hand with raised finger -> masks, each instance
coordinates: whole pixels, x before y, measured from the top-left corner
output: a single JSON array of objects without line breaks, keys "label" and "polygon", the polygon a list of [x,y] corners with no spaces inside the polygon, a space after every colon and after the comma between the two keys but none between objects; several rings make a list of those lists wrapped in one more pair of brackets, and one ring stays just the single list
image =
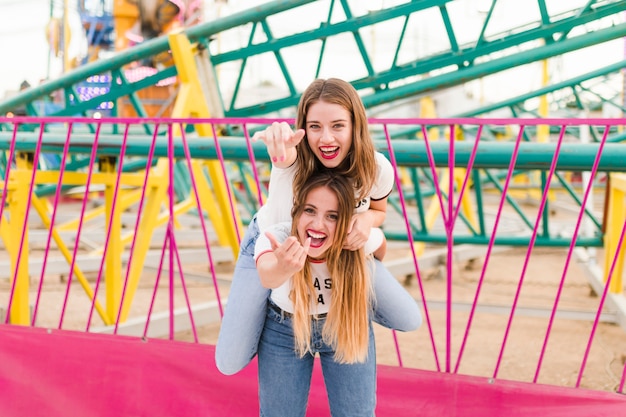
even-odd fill
[{"label": "hand with raised finger", "polygon": [[263,131],[254,133],[252,140],[254,141],[261,140],[266,144],[268,152],[273,164],[279,167],[288,167],[295,161],[296,155],[295,146],[300,143],[306,132],[302,129],[298,129],[294,131],[288,123],[284,122],[275,122]]},{"label": "hand with raised finger", "polygon": [[343,247],[345,249],[354,251],[359,249],[364,246],[368,239],[371,230],[371,226],[367,225],[366,222],[357,215],[355,215],[352,220]]},{"label": "hand with raised finger", "polygon": [[274,236],[270,233],[266,231],[266,235],[270,241],[273,252],[278,262],[278,274],[291,276],[302,269],[306,261],[310,244],[310,238],[307,239],[303,247],[295,236],[290,236],[283,243],[278,242]]}]

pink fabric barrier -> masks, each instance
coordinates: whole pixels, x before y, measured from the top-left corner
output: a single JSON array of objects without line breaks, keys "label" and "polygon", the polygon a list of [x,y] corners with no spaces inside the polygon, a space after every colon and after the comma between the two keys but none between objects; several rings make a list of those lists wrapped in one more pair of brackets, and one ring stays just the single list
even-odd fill
[{"label": "pink fabric barrier", "polygon": [[[214,346],[156,339],[143,340],[135,337],[104,335],[70,331],[0,325],[0,417],[111,416],[169,416],[258,416],[256,362],[236,376],[222,376],[214,365]],[[472,377],[379,365],[377,416],[465,416],[546,416],[550,417],[615,416],[626,415],[626,396],[620,394],[506,381],[489,382],[488,378]],[[329,416],[328,407],[319,365],[315,371],[308,416]]]}]

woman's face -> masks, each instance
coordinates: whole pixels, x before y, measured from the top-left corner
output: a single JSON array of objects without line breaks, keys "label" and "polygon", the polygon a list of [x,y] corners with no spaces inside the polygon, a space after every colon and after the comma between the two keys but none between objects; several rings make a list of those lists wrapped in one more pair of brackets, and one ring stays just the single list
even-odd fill
[{"label": "woman's face", "polygon": [[310,106],[306,118],[306,131],[308,143],[312,151],[323,165],[328,168],[335,168],[341,164],[347,156],[351,148],[352,142],[352,121],[350,112],[339,104],[329,103],[322,101],[318,101]]},{"label": "woman's face", "polygon": [[338,210],[339,205],[337,197],[334,192],[327,187],[322,186],[314,189],[309,192],[305,200],[304,208],[297,222],[297,232],[303,245],[307,238],[311,238],[311,242],[309,252],[309,257],[316,259],[322,258],[324,254],[332,245],[334,241],[335,232],[339,215]]}]

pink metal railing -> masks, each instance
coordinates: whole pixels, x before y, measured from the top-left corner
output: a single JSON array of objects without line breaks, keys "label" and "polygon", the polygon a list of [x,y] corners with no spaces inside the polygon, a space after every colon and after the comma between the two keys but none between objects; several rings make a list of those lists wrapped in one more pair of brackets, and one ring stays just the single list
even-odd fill
[{"label": "pink metal railing", "polygon": [[[112,189],[106,200],[104,238],[84,330],[90,332],[106,280],[107,256],[127,256],[127,266],[117,298],[107,299],[114,306],[114,310],[100,308],[99,315],[113,314],[113,323],[102,323],[111,326],[115,335],[124,321],[122,307],[128,298],[133,298],[131,268],[138,243],[146,229],[141,229],[145,206],[152,204],[165,207],[161,214],[167,218],[153,290],[147,308],[142,312],[145,324],[142,336],[148,337],[150,320],[157,309],[157,294],[166,265],[168,272],[167,314],[168,318],[168,339],[175,339],[177,330],[175,326],[176,284],[180,285],[194,340],[199,341],[193,310],[193,298],[185,276],[186,266],[182,260],[176,222],[179,215],[175,190],[175,139],[180,138],[190,185],[189,198],[196,213],[206,213],[200,184],[205,178],[197,178],[189,142],[198,140],[186,136],[185,125],[192,123],[210,123],[221,177],[225,182],[229,211],[220,213],[231,223],[238,242],[242,234],[238,223],[232,182],[221,147],[217,125],[226,123],[242,126],[258,202],[263,203],[262,182],[250,138],[250,129],[270,121],[262,119],[208,119],[204,120],[134,119],[114,119],[88,120],[76,118],[32,119],[39,126],[30,175],[18,177],[15,171],[25,171],[24,162],[6,164],[0,214],[5,228],[13,218],[8,211],[21,208],[26,212],[19,237],[2,235],[8,248],[14,253],[9,293],[4,295],[6,308],[5,324],[15,322],[11,313],[16,303],[31,302],[31,297],[19,298],[21,281],[19,264],[33,259],[25,242],[34,225],[29,221],[37,184],[55,183],[45,247],[42,254],[42,266],[29,325],[37,328],[43,320],[42,301],[47,262],[52,255],[52,242],[60,213],[64,213],[63,187],[71,184],[84,186],[76,219],[75,241],[66,274],[67,279],[60,307],[58,329],[72,328],[63,321],[69,313],[69,300],[76,272],[80,270],[81,243],[96,183]],[[532,254],[539,233],[567,126],[585,126],[595,121],[481,120],[399,120],[372,119],[372,126],[383,130],[390,159],[396,169],[397,193],[409,242],[416,240],[409,220],[410,210],[404,190],[391,127],[399,124],[420,126],[446,239],[445,335],[444,340],[445,365],[441,367],[436,330],[415,245],[409,245],[436,371],[451,373],[459,372],[476,314],[509,190],[513,181],[519,150],[527,127],[545,123],[559,128],[555,154],[547,174],[522,268],[508,313],[508,318],[491,378],[498,378]],[[484,128],[493,125],[516,125],[519,129],[514,141],[513,153],[503,181],[503,188],[485,250],[484,260],[460,341],[457,357],[453,356],[454,272],[455,233],[463,199],[468,191]],[[427,127],[436,123],[446,126],[450,138],[457,138],[456,129],[469,123],[477,127],[477,134],[460,188],[455,187],[455,140],[450,140],[447,167],[436,166]],[[571,243],[565,256],[565,265],[557,285],[532,382],[538,382],[571,262],[592,191],[591,185],[587,185],[573,228]],[[154,131],[143,171],[129,181],[123,170],[133,138],[133,129],[142,124],[148,124]],[[579,388],[607,299],[610,283],[619,262],[626,226],[608,225],[621,228],[621,234],[604,289],[600,296],[575,385]],[[86,172],[81,170],[80,182],[69,180],[68,166],[77,131],[85,128],[86,122],[95,127],[91,145]],[[195,215],[207,257],[204,261],[210,270],[213,298],[221,317],[223,308],[211,234],[218,233],[203,215]],[[116,173],[98,172],[98,151],[101,147],[104,131],[110,131],[114,125],[123,126]],[[56,170],[44,170],[38,167],[43,145],[57,123],[66,123],[60,161]],[[122,192],[125,188],[139,191],[133,227],[127,228],[133,238],[124,244],[118,234],[116,216],[129,207],[122,204]],[[165,200],[151,200],[151,190],[159,186],[153,181],[158,171],[157,141],[161,136],[167,145],[166,167],[162,171],[167,182]],[[12,130],[6,161],[20,161],[18,128],[29,120],[3,120]],[[593,166],[588,168],[591,179],[596,176],[610,128],[620,126],[620,121],[603,121],[602,137]],[[14,202],[11,195],[17,187],[28,187],[28,201]],[[402,366],[403,360],[397,334],[392,332],[398,362]],[[626,366],[616,391],[624,393]],[[155,229],[161,226],[156,218],[150,223]],[[117,253],[109,252],[120,246],[127,248]],[[17,178],[29,178],[26,185]],[[45,177],[46,171],[56,174]],[[442,183],[445,172],[448,182]]]}]

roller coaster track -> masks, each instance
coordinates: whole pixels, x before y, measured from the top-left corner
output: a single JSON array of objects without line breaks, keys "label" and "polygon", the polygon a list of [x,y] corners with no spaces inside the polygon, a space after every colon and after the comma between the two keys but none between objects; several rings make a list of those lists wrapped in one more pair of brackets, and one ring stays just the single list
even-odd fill
[{"label": "roller coaster track", "polygon": [[[207,88],[219,104],[212,109],[213,114],[231,117],[271,115],[294,107],[304,86],[315,77],[328,75],[327,66],[333,67],[339,42],[352,45],[350,50],[342,50],[341,55],[347,56],[351,66],[349,79],[361,93],[367,108],[418,97],[527,64],[559,56],[626,36],[626,24],[622,18],[626,2],[613,0],[591,0],[579,7],[572,5],[569,11],[550,12],[555,7],[546,0],[536,0],[537,16],[535,20],[495,33],[492,29],[502,8],[507,7],[504,0],[493,0],[484,15],[481,26],[473,30],[460,29],[465,17],[464,1],[442,0],[407,1],[379,10],[364,10],[362,4],[346,0],[328,1],[295,0],[270,2],[219,19],[187,28],[185,32],[204,68],[212,73],[213,83]],[[116,114],[118,101],[126,97],[140,117],[148,114],[138,96],[139,91],[177,75],[176,66],[160,66],[154,74],[137,81],[130,81],[124,73],[132,63],[149,61],[168,52],[170,46],[166,35],[117,53],[111,57],[81,66],[56,79],[30,89],[0,104],[0,115],[24,105],[29,115],[44,115],[44,110],[34,103],[60,91],[65,98],[64,105],[47,113],[54,116],[85,115],[104,103],[113,103],[112,114]],[[542,94],[563,90],[568,93],[551,95],[558,108],[590,106],[583,97],[624,108],[617,100],[619,94],[606,98],[592,87],[619,73],[626,61],[619,60],[613,64],[578,78],[543,87]],[[250,72],[267,56],[284,84],[285,95],[278,97],[263,96],[252,102],[248,94]],[[108,74],[113,80],[107,92],[98,96],[81,99],[77,87],[91,77]],[[417,29],[427,23],[444,48],[426,53],[416,46]],[[513,97],[500,105],[521,113],[534,111],[524,107],[524,97]],[[374,37],[385,33],[386,63],[375,57]],[[223,40],[230,36],[247,37],[247,43],[224,51]],[[496,109],[492,106],[466,113],[475,115]],[[309,56],[309,61],[302,62],[303,52]],[[327,18],[313,19],[324,12]]]}]

